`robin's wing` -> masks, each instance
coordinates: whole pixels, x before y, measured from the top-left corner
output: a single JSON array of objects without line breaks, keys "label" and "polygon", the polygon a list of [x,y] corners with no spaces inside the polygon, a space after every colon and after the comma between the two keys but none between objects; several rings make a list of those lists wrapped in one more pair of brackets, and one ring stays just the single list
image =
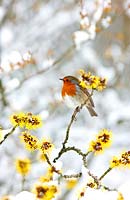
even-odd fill
[{"label": "robin's wing", "polygon": [[[87,89],[82,87],[82,86],[79,85],[80,88],[88,97],[90,94]],[[94,107],[94,103],[92,97],[89,97],[90,102],[92,107]]]}]

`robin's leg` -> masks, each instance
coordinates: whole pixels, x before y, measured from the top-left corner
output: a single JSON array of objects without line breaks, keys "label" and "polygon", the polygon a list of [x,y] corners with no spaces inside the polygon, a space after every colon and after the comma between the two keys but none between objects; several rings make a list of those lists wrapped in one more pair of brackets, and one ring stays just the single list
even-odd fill
[{"label": "robin's leg", "polygon": [[77,111],[75,112],[80,112],[80,106],[77,106],[75,110]]},{"label": "robin's leg", "polygon": [[79,111],[80,113],[80,106],[77,106],[75,109],[73,114],[74,120],[74,121],[78,120],[76,118],[76,115]]}]

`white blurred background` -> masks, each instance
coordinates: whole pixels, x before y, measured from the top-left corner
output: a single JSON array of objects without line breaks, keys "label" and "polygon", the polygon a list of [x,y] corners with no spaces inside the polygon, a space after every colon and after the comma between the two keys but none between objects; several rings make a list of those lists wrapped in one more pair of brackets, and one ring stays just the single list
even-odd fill
[{"label": "white blurred background", "polygon": [[[101,155],[95,157],[89,156],[88,163],[89,168],[95,175],[100,176],[109,167],[109,161],[113,155],[117,155],[124,150],[130,150],[130,0],[84,0],[86,1],[75,0],[0,0],[0,23],[1,27],[0,44],[1,61],[0,68],[0,125],[3,129],[7,129],[11,127],[9,117],[12,113],[21,111],[26,112],[31,112],[35,114],[40,114],[44,122],[44,126],[33,133],[39,137],[49,136],[54,144],[56,149],[56,153],[61,146],[65,133],[67,125],[71,117],[73,110],[66,107],[61,98],[61,88],[62,84],[59,79],[67,75],[72,75],[79,76],[79,69],[83,69],[92,73],[103,77],[107,77],[108,81],[108,87],[102,92],[95,92],[93,97],[98,115],[98,118],[91,118],[86,110],[82,110],[72,128],[70,132],[70,136],[69,143],[86,151],[89,143],[93,137],[100,129],[105,128],[112,130],[113,134],[113,142],[111,147]],[[20,176],[15,172],[14,161],[17,157],[26,156],[35,159],[37,155],[27,152],[19,140],[19,133],[15,133],[6,140],[0,147],[0,195],[19,192],[20,188]],[[103,183],[112,188],[118,188],[124,182],[130,179],[130,171],[126,169],[124,170],[113,170],[104,178]],[[82,162],[75,153],[69,152],[60,159],[63,163],[63,170],[66,174],[69,169],[76,173],[81,170]],[[28,190],[31,186],[44,171],[47,166],[43,163],[36,162],[33,166],[30,174],[27,178],[26,187]],[[62,200],[74,199],[71,191],[67,192],[63,191]]]}]

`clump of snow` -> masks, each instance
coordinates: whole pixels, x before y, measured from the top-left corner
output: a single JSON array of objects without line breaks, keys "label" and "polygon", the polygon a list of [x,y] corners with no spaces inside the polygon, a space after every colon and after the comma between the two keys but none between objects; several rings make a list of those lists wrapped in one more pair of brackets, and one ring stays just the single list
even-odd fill
[{"label": "clump of snow", "polygon": [[118,191],[121,192],[122,196],[123,194],[124,200],[129,200],[130,198],[130,181],[128,181],[126,182],[119,187]]},{"label": "clump of snow", "polygon": [[81,198],[81,200],[87,200],[85,199],[89,200],[93,200],[97,199],[98,200],[98,199],[102,200],[106,199],[104,200],[117,200],[118,194],[116,191],[105,191],[105,190],[103,191],[102,189],[98,189],[97,191],[97,189],[87,188],[87,189],[85,193],[84,197]]},{"label": "clump of snow", "polygon": [[19,193],[12,199],[15,200],[35,200],[35,195],[30,192],[27,191],[23,191]]}]

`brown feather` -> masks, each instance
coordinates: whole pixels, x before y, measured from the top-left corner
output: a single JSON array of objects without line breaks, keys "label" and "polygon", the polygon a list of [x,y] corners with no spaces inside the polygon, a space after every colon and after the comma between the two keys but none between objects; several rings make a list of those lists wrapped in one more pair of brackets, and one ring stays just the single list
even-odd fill
[{"label": "brown feather", "polygon": [[92,108],[94,107],[91,107],[87,106],[87,108],[91,116],[98,116],[94,109]]},{"label": "brown feather", "polygon": [[90,96],[89,99],[92,107],[95,107],[94,104],[92,97],[91,98],[90,94],[86,88],[84,88],[78,84],[81,90],[88,96]]}]

